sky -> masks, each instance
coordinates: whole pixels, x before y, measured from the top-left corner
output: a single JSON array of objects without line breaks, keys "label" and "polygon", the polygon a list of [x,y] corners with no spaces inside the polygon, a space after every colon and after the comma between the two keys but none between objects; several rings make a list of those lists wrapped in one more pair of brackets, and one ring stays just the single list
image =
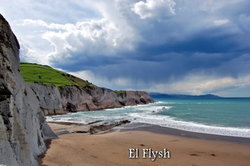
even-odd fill
[{"label": "sky", "polygon": [[65,1],[59,0],[17,0],[13,1],[1,0],[0,12],[9,22],[21,45],[20,53],[21,61],[45,64],[70,73],[100,86],[116,90],[120,89],[143,90],[150,92],[155,92],[177,94],[190,94],[197,95],[210,93],[222,96],[250,97],[250,0],[244,0],[127,0],[69,0]]}]

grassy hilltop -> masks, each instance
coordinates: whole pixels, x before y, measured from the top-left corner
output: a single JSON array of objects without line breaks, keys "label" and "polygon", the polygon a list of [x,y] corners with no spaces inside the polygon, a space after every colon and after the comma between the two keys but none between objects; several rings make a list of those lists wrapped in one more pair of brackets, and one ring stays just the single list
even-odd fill
[{"label": "grassy hilltop", "polygon": [[21,74],[26,82],[35,83],[39,83],[48,85],[61,86],[65,86],[76,85],[84,87],[86,86],[90,87],[94,87],[96,85],[93,85],[93,84],[69,74],[52,68],[52,67],[46,65],[42,65],[30,63],[26,63],[22,62],[20,64],[20,70]]}]

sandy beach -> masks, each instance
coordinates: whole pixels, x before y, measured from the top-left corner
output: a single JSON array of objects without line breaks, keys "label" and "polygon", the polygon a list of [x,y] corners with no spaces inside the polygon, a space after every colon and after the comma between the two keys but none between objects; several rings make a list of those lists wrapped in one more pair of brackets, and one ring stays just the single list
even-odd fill
[{"label": "sandy beach", "polygon": [[[225,141],[218,141],[201,139],[197,139],[164,134],[155,133],[150,131],[114,131],[105,133],[91,135],[82,133],[64,134],[60,135],[58,139],[52,140],[48,146],[48,150],[43,156],[41,160],[41,165],[54,166],[83,166],[88,165],[92,166],[105,165],[109,166],[126,165],[156,165],[197,166],[237,166],[250,166],[250,144],[241,144]],[[158,158],[154,161],[147,158],[142,158],[141,153],[142,149],[146,149],[150,148],[153,150],[162,150],[165,148],[170,151],[171,158]],[[128,148],[139,148],[139,159],[129,159]],[[65,127],[69,128],[70,125],[60,124],[50,124],[50,125],[56,133],[57,132]]]}]

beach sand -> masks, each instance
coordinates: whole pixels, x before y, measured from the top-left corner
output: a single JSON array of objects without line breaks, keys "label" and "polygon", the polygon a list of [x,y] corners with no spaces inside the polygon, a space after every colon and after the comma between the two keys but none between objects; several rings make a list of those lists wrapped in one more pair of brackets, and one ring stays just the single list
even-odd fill
[{"label": "beach sand", "polygon": [[[41,159],[42,165],[55,166],[83,166],[87,165],[94,166],[120,166],[138,165],[145,166],[149,165],[184,166],[250,166],[250,144],[241,144],[225,141],[220,141],[201,139],[172,135],[156,133],[149,131],[137,131],[133,130],[131,131],[115,131],[102,134],[96,134],[94,135],[78,133],[60,135],[58,139],[52,140],[47,151]],[[171,159],[156,159],[154,162],[149,159],[143,159],[141,155],[141,150],[143,149],[150,148],[154,150],[162,150],[166,148],[170,151]],[[128,148],[138,148],[140,153],[140,159],[128,159]],[[64,124],[58,125],[49,123],[54,131],[69,126]]]}]

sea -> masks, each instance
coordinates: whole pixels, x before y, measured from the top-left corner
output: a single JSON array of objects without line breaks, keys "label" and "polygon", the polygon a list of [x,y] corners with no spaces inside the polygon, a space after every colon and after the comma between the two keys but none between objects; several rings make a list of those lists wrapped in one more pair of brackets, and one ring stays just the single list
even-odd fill
[{"label": "sea", "polygon": [[[155,102],[147,105],[127,106],[121,108],[107,109],[95,111],[91,111],[72,113],[62,115],[48,116],[46,121],[67,122],[82,123],[86,124],[98,121],[104,123],[108,123],[123,120],[130,120],[132,124],[156,125],[169,128],[177,129],[194,132],[229,136],[250,138],[250,98],[219,98],[211,99],[197,98],[193,99],[173,98],[154,98]],[[133,125],[135,127],[141,125]]]}]

